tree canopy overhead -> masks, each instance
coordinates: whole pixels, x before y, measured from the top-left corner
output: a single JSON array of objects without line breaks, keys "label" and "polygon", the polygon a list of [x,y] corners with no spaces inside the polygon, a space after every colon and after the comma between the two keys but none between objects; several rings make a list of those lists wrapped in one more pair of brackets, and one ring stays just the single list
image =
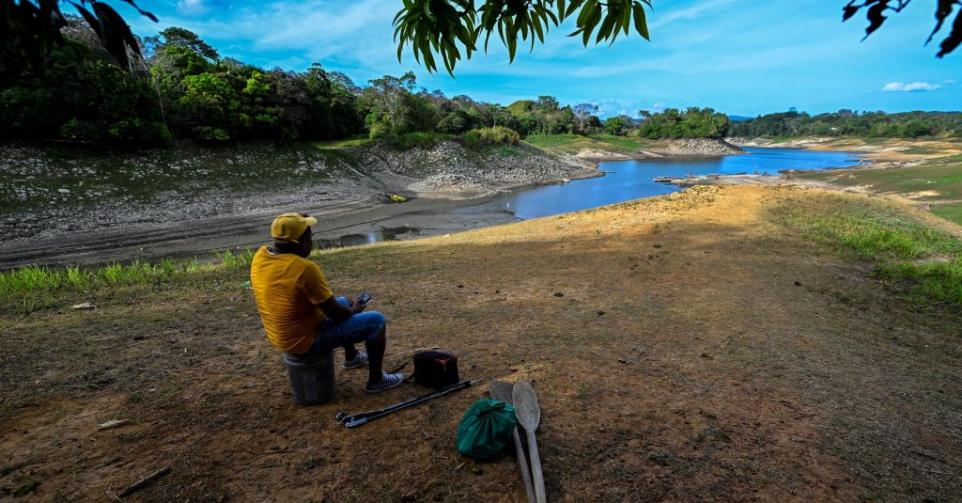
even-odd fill
[{"label": "tree canopy overhead", "polygon": [[[613,42],[622,35],[627,36],[633,31],[649,40],[646,9],[654,8],[651,0],[402,0],[402,5],[394,19],[394,33],[399,61],[405,48],[410,47],[416,60],[431,72],[437,71],[439,59],[447,72],[452,74],[458,62],[469,58],[480,49],[487,50],[491,37],[495,33],[508,50],[509,61],[513,61],[519,45],[529,44],[531,51],[539,43],[543,43],[551,30],[560,26],[565,20],[574,19],[575,29],[569,36],[580,37],[583,45]],[[63,46],[65,42],[60,30],[66,25],[60,0],[0,0],[0,82],[6,74],[19,72],[26,65],[40,70],[54,48]],[[131,57],[140,58],[141,47],[124,18],[105,0],[78,0],[68,2],[99,37],[104,48],[123,69],[132,70]],[[935,25],[926,43],[930,42],[953,19],[947,35],[941,42],[937,57],[944,57],[962,45],[962,0],[935,0]],[[890,16],[902,12],[912,0],[849,0],[843,7],[843,21],[848,21],[863,11],[868,22],[866,37],[878,30]],[[157,22],[156,16],[139,8],[134,0],[109,0],[128,4],[144,16]],[[179,40],[173,32],[169,38],[188,45],[191,41]],[[216,51],[211,50],[204,57],[216,60]]]},{"label": "tree canopy overhead", "polygon": [[[18,72],[27,65],[37,70],[42,68],[53,50],[67,44],[60,30],[67,26],[67,20],[60,8],[60,0],[0,0],[0,83],[4,75]],[[131,70],[130,58],[140,58],[140,46],[124,18],[106,2],[98,0],[78,0],[69,2],[98,37],[103,47],[124,70]],[[139,8],[134,0],[122,0],[144,16],[156,22],[156,16]]]},{"label": "tree canopy overhead", "polygon": [[496,33],[508,51],[510,61],[514,60],[519,43],[529,43],[531,50],[538,43],[543,43],[549,31],[577,13],[574,32],[568,36],[580,36],[585,47],[590,43],[613,42],[621,35],[628,35],[632,30],[649,40],[645,7],[652,8],[651,0],[490,0],[479,2],[472,0],[403,0],[403,6],[394,18],[395,38],[398,43],[397,52],[399,61],[405,47],[410,46],[416,60],[432,73],[437,70],[436,58],[440,58],[445,69],[452,75],[458,60],[471,58],[483,35],[483,47],[486,52],[492,35]]},{"label": "tree canopy overhead", "polygon": [[[557,27],[568,18],[575,18],[575,29],[569,36],[580,37],[584,46],[603,42],[612,43],[620,36],[634,31],[649,41],[645,7],[653,9],[652,0],[484,0],[403,0],[403,5],[393,20],[399,61],[405,47],[410,47],[416,60],[432,72],[437,70],[437,59],[441,60],[445,70],[452,74],[458,61],[471,58],[483,36],[483,48],[486,52],[491,37],[495,32],[508,50],[509,60],[513,62],[519,43],[528,42],[532,51],[537,43],[543,43],[550,29]],[[901,13],[912,0],[850,0],[843,8],[843,21],[847,21],[864,9],[869,25],[866,30],[866,38],[881,27],[890,14]],[[962,7],[962,0],[936,0],[936,24],[927,42],[940,32],[948,19],[956,13],[950,32],[940,45],[939,58],[954,51],[962,42]]]},{"label": "tree canopy overhead", "polygon": [[[886,14],[902,12],[911,2],[911,0],[850,0],[843,8],[843,21],[847,21],[864,9],[869,24],[866,30],[865,39],[880,28],[888,18]],[[955,50],[962,42],[962,7],[957,13],[949,33],[941,43],[937,56],[941,58]],[[941,30],[957,6],[962,6],[962,0],[936,0],[936,25],[926,41],[927,46]]]}]

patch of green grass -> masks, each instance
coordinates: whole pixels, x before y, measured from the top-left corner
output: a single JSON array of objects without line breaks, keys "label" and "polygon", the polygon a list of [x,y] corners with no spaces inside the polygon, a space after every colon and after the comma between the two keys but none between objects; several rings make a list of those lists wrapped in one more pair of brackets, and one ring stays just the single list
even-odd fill
[{"label": "patch of green grass", "polygon": [[215,252],[215,255],[218,259],[223,267],[229,270],[234,270],[249,265],[252,261],[256,250],[252,249],[248,249],[236,252],[230,250],[226,250],[219,252]]},{"label": "patch of green grass", "polygon": [[334,150],[360,148],[375,142],[367,136],[369,135],[357,135],[352,137],[343,139],[315,142],[311,144],[316,148],[323,150]]},{"label": "patch of green grass", "polygon": [[523,141],[540,148],[547,149],[554,149],[564,147],[587,140],[587,137],[571,134],[559,134],[557,135],[528,135]]},{"label": "patch of green grass", "polygon": [[636,152],[640,149],[650,147],[653,141],[642,138],[629,136],[597,135],[589,137],[575,134],[558,134],[556,135],[530,135],[525,138],[525,142],[542,149],[559,151],[571,154],[576,154],[582,150],[586,149],[630,154]]},{"label": "patch of green grass", "polygon": [[909,281],[915,284],[915,293],[925,297],[958,304],[962,304],[962,255],[956,255],[951,261],[945,261],[916,263],[906,262],[901,262],[879,265],[877,270],[880,275],[896,280]]},{"label": "patch of green grass", "polygon": [[824,195],[820,205],[782,205],[772,212],[773,219],[780,224],[799,230],[814,240],[831,245],[849,257],[874,263],[874,271],[880,278],[912,284],[912,293],[922,298],[962,305],[962,240],[944,231],[931,227],[893,206],[836,195]]},{"label": "patch of green grass", "polygon": [[635,151],[649,147],[652,145],[652,140],[635,136],[619,136],[604,134],[590,137],[594,140],[618,147],[619,149],[626,150]]},{"label": "patch of green grass", "polygon": [[[928,161],[918,166],[888,169],[831,170],[802,174],[803,178],[828,182],[839,186],[869,186],[872,191],[880,193],[891,193],[914,197],[932,203],[943,201],[962,201],[962,155]],[[962,225],[962,214],[957,205],[951,203],[947,205],[932,204],[932,212]]]},{"label": "patch of green grass", "polygon": [[489,152],[495,155],[503,157],[517,157],[522,155],[521,151],[514,147],[503,145],[490,148]]},{"label": "patch of green grass", "polygon": [[155,263],[138,261],[128,264],[115,263],[95,268],[70,267],[58,268],[31,266],[0,273],[0,307],[21,313],[28,313],[51,306],[62,293],[84,294],[103,288],[126,285],[161,285],[199,273],[218,270],[236,270],[247,266],[251,263],[255,250],[224,251],[215,253],[215,262],[202,265],[195,259],[176,261],[168,258]]},{"label": "patch of green grass", "polygon": [[941,151],[930,147],[922,146],[913,146],[908,148],[901,150],[902,153],[916,155],[927,155],[936,154]]},{"label": "patch of green grass", "polygon": [[945,219],[956,223],[962,225],[962,203],[956,204],[933,205],[930,211],[935,214]]}]

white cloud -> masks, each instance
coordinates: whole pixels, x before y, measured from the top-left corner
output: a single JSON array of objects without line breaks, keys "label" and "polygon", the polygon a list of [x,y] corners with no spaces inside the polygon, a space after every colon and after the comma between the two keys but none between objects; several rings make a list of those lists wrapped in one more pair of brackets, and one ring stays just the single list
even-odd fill
[{"label": "white cloud", "polygon": [[204,0],[178,0],[177,5],[177,10],[182,13],[187,14],[195,14],[202,13],[207,11],[207,7]]},{"label": "white cloud", "polygon": [[904,83],[895,81],[888,83],[880,90],[884,92],[925,92],[939,90],[942,86],[942,84],[934,84],[926,82],[920,82]]},{"label": "white cloud", "polygon": [[650,30],[654,31],[678,21],[689,21],[700,18],[703,14],[712,10],[727,6],[735,0],[712,0],[710,1],[704,1],[688,7],[669,11],[662,16],[660,11],[649,24]]}]

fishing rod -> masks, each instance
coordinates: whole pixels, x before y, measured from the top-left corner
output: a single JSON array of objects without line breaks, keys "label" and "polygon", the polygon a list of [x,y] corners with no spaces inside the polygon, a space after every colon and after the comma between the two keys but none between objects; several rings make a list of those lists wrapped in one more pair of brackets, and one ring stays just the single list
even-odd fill
[{"label": "fishing rod", "polygon": [[350,415],[344,412],[338,413],[334,419],[348,428],[355,428],[400,410],[418,405],[447,395],[467,388],[485,380],[486,378],[472,380],[466,380],[448,386],[427,394],[394,404],[379,410]]}]

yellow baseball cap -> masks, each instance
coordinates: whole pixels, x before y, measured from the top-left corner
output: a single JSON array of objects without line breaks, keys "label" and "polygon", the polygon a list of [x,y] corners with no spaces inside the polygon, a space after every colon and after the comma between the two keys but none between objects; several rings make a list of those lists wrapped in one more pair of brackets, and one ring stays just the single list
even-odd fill
[{"label": "yellow baseball cap", "polygon": [[303,216],[297,213],[285,213],[275,218],[271,226],[271,235],[276,241],[297,242],[304,233],[307,228],[317,223],[317,219],[309,216]]}]

